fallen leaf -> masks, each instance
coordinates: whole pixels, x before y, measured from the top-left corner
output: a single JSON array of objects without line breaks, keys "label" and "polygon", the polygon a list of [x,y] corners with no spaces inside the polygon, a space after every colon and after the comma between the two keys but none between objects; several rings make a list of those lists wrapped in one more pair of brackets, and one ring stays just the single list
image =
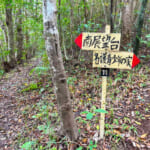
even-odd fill
[{"label": "fallen leaf", "polygon": [[117,130],[113,130],[113,134],[114,133],[118,135],[121,135],[120,131]]},{"label": "fallen leaf", "polygon": [[144,137],[145,139],[148,133],[146,133],[142,135],[141,136],[140,138],[144,139]]},{"label": "fallen leaf", "polygon": [[87,124],[87,130],[90,131],[90,126],[91,125]]},{"label": "fallen leaf", "polygon": [[141,125],[141,123],[136,121],[134,122],[138,125]]},{"label": "fallen leaf", "polygon": [[20,119],[17,121],[20,123],[23,121]]},{"label": "fallen leaf", "polygon": [[145,117],[150,117],[150,115],[145,115]]},{"label": "fallen leaf", "polygon": [[87,143],[87,138],[83,138],[82,141],[83,143]]}]

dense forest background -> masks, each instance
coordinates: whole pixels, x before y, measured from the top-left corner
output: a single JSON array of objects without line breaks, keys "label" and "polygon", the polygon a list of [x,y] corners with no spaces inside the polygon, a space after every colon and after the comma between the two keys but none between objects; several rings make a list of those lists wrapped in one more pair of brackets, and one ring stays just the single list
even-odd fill
[{"label": "dense forest background", "polygon": [[[65,88],[60,88],[65,89],[67,84],[71,105],[74,116],[73,120],[77,123],[78,138],[71,140],[71,134],[69,139],[63,134],[60,126],[61,122],[66,121],[62,119],[60,103],[55,96],[62,92],[54,93],[55,86],[59,88],[59,81],[55,79],[53,71],[55,69],[50,63],[52,60],[47,53],[48,42],[45,42],[50,34],[43,31],[51,24],[45,24],[43,14],[46,6],[42,4],[48,0],[35,0],[0,0],[0,141],[0,149],[5,150],[21,149],[30,150],[38,149],[39,150],[67,150],[82,150],[87,149],[94,150],[98,149],[103,150],[107,150],[146,149],[150,148],[150,131],[149,127],[150,121],[150,110],[149,99],[150,93],[149,89],[150,65],[150,1],[146,0],[56,0],[57,10],[56,15],[59,40],[54,38],[52,43],[60,44],[61,53],[64,66],[63,71],[65,71],[62,82],[66,82]],[[74,41],[79,34],[83,32],[105,32],[105,27],[108,23],[111,27],[111,33],[121,33],[121,42],[120,51],[134,52],[140,58],[141,62],[136,68],[130,71],[112,70],[110,70],[110,75],[107,86],[107,101],[106,108],[107,112],[105,120],[105,137],[102,141],[98,139],[100,126],[99,122],[101,111],[96,111],[100,106],[102,82],[100,74],[100,68],[92,68],[92,52],[84,51],[80,50]]]}]

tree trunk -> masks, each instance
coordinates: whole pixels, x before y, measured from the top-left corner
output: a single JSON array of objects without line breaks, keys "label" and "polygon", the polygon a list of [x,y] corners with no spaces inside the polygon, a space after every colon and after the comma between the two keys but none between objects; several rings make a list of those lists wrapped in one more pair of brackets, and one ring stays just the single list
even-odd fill
[{"label": "tree trunk", "polygon": [[101,0],[102,5],[104,14],[105,23],[107,24],[108,21],[107,20],[106,9],[104,3],[104,2],[105,1]]},{"label": "tree trunk", "polygon": [[110,7],[110,21],[111,31],[110,32],[112,33],[114,28],[113,15],[113,0],[111,0],[110,3],[111,4]]},{"label": "tree trunk", "polygon": [[14,38],[13,23],[12,14],[12,10],[11,6],[12,0],[8,0],[6,3],[6,23],[8,31],[8,49],[10,52],[9,57],[10,61],[9,61],[11,68],[14,68],[16,64],[15,56],[14,45]]},{"label": "tree trunk", "polygon": [[139,51],[139,48],[141,35],[142,30],[141,32],[143,26],[144,18],[145,11],[148,0],[142,0],[141,5],[141,9],[139,14],[137,23],[136,28],[136,34],[135,38],[133,42],[133,50],[136,55],[137,55]]},{"label": "tree trunk", "polygon": [[17,59],[18,63],[22,63],[23,59],[22,61],[23,51],[23,40],[22,25],[22,18],[21,14],[22,16],[22,11],[20,7],[17,14],[17,26],[16,24],[17,32],[17,36],[16,34],[17,37],[16,38],[17,42],[16,40],[17,44]]},{"label": "tree trunk", "polygon": [[60,46],[62,46],[62,33],[61,20],[61,0],[59,0],[58,3],[58,7],[59,11],[58,16],[58,22],[59,34]]},{"label": "tree trunk", "polygon": [[84,6],[84,23],[87,24],[88,20],[88,15],[87,4],[87,0],[83,0]]},{"label": "tree trunk", "polygon": [[8,39],[6,26],[4,25],[3,21],[0,21],[0,25],[2,30],[3,30],[4,38],[6,45],[7,49],[8,47]]},{"label": "tree trunk", "polygon": [[71,44],[70,49],[72,53],[72,57],[73,57],[74,51],[72,47],[72,45],[73,41],[72,43],[73,38],[74,24],[74,16],[73,18],[74,14],[73,9],[74,4],[74,0],[70,0],[70,46]]},{"label": "tree trunk", "polygon": [[[31,41],[29,33],[28,28],[29,25],[27,25],[25,29],[25,42],[26,40],[25,45],[26,45],[25,48],[26,46],[25,51],[26,55],[26,59],[30,59],[32,56],[31,50],[31,46],[30,42],[31,44],[30,40]],[[27,9],[26,7],[25,10],[25,21],[29,20],[28,19],[28,17],[30,17],[28,13],[29,4]],[[29,3],[29,1],[27,0],[24,2]]]},{"label": "tree trunk", "polygon": [[131,40],[132,26],[133,25],[132,18],[132,0],[126,0],[123,2],[125,2],[122,15],[122,45],[123,47],[127,47],[130,42],[131,44]]},{"label": "tree trunk", "polygon": [[56,1],[54,0],[44,0],[43,3],[43,14],[44,30],[44,34],[46,42],[45,44],[48,56],[51,66],[52,70],[54,87],[57,101],[58,105],[58,111],[59,109],[60,116],[63,126],[64,132],[70,140],[74,140],[73,141],[77,139],[78,134],[76,126],[74,119],[72,108],[71,104],[69,91],[67,86],[65,70],[64,69],[61,51],[60,48],[59,39],[59,35],[57,27],[57,20],[56,16],[57,14],[56,5]]}]

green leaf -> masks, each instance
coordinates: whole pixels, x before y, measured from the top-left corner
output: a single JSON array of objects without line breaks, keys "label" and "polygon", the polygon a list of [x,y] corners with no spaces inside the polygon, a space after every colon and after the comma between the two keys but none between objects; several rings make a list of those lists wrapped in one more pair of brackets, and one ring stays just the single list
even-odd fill
[{"label": "green leaf", "polygon": [[43,125],[39,125],[38,128],[40,131],[45,129],[45,126]]},{"label": "green leaf", "polygon": [[41,94],[44,90],[45,92],[45,88],[41,88],[40,91]]},{"label": "green leaf", "polygon": [[35,143],[35,141],[29,141],[25,143],[20,147],[26,150],[32,149],[31,148]]},{"label": "green leaf", "polygon": [[86,111],[82,111],[84,112],[81,112],[81,114],[88,114],[90,112]]},{"label": "green leaf", "polygon": [[75,150],[82,150],[83,148],[81,145],[80,147]]},{"label": "green leaf", "polygon": [[86,116],[87,119],[90,120],[93,118],[93,113],[91,113],[89,112]]},{"label": "green leaf", "polygon": [[108,113],[106,110],[102,109],[95,109],[94,111],[98,113]]},{"label": "green leaf", "polygon": [[35,115],[33,115],[32,118],[37,118],[37,116]]}]

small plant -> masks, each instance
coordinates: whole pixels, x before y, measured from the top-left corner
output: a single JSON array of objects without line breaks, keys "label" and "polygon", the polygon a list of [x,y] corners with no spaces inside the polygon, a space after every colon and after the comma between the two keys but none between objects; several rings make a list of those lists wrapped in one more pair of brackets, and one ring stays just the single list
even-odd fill
[{"label": "small plant", "polygon": [[113,122],[114,124],[119,125],[119,123],[118,119],[114,119]]},{"label": "small plant", "polygon": [[4,70],[1,70],[0,68],[0,77],[4,75]]},{"label": "small plant", "polygon": [[94,144],[92,140],[90,140],[88,147],[89,150],[93,150],[93,148],[97,148],[97,144]]},{"label": "small plant", "polygon": [[76,77],[68,77],[67,80],[68,85],[74,85],[74,82],[78,80],[77,79]]},{"label": "small plant", "polygon": [[130,127],[126,124],[122,124],[122,129],[124,130],[128,130],[129,128]]},{"label": "small plant", "polygon": [[27,150],[34,150],[34,149],[36,145],[36,141],[29,141],[25,143],[21,146],[22,149]]},{"label": "small plant", "polygon": [[84,111],[80,113],[82,114],[86,114],[86,118],[87,120],[91,120],[93,117],[94,115],[95,117],[96,113],[109,113],[105,110],[103,109],[95,109],[94,111],[95,113],[92,113],[88,111]]},{"label": "small plant", "polygon": [[47,73],[50,68],[48,67],[44,67],[38,66],[40,67],[36,67],[31,70],[29,74],[30,75],[31,75],[35,72],[38,76],[45,75]]},{"label": "small plant", "polygon": [[54,134],[54,131],[52,127],[50,127],[50,122],[49,124],[39,125],[38,128],[41,132],[42,131],[43,134],[52,134],[50,135]]},{"label": "small plant", "polygon": [[130,118],[126,117],[124,117],[124,122],[127,123],[127,122],[130,123],[131,123],[131,122]]},{"label": "small plant", "polygon": [[148,85],[145,83],[141,83],[140,86],[142,87],[146,87]]},{"label": "small plant", "polygon": [[42,61],[44,66],[47,67],[49,66],[49,62],[48,57],[46,52],[45,51],[42,57]]},{"label": "small plant", "polygon": [[39,89],[39,85],[36,83],[32,83],[26,88],[21,90],[21,92],[26,92],[34,90]]},{"label": "small plant", "polygon": [[81,123],[87,124],[87,121],[83,119],[83,118],[79,116],[78,118],[77,116],[76,120],[80,121],[78,122]]},{"label": "small plant", "polygon": [[150,34],[149,34],[145,36],[147,40],[141,40],[141,43],[143,43],[147,45],[147,47],[150,47]]},{"label": "small plant", "polygon": [[134,128],[133,124],[129,129],[131,131],[133,131],[137,136],[137,130],[135,126]]}]

